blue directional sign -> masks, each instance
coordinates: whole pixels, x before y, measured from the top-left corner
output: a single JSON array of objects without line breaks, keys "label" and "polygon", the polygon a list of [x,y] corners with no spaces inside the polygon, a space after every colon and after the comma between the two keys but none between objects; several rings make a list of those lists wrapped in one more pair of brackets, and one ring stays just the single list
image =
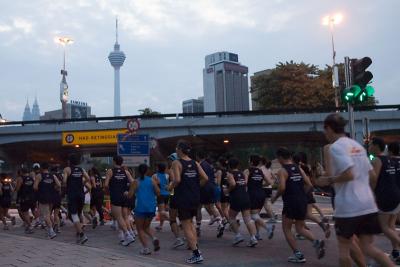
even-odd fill
[{"label": "blue directional sign", "polygon": [[150,139],[148,135],[143,135],[145,134],[140,135],[118,134],[117,139],[118,137],[118,141],[117,146],[118,155],[123,156],[148,156],[150,152]]}]

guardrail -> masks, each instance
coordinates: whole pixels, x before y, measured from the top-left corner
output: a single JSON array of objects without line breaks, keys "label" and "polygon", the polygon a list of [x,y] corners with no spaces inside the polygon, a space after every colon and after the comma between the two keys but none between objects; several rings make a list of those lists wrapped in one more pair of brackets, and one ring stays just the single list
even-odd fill
[{"label": "guardrail", "polygon": [[[268,115],[291,114],[316,113],[325,113],[334,112],[338,110],[334,107],[324,107],[320,108],[312,108],[314,109],[306,108],[291,108],[271,109],[251,111],[239,111],[217,112],[191,113],[174,113],[162,114],[140,115],[135,115],[111,117],[96,117],[73,119],[57,119],[45,120],[23,121],[11,121],[1,122],[0,125],[18,125],[41,124],[59,124],[73,122],[88,122],[93,121],[97,122],[104,121],[127,120],[132,118],[149,119],[181,118],[188,117],[199,117],[212,116],[217,117],[233,115],[240,115],[244,116],[255,115]],[[354,107],[355,111],[367,111],[390,110],[400,110],[400,105],[377,105],[371,106]],[[340,112],[345,112],[348,108],[343,106],[338,109]]]}]

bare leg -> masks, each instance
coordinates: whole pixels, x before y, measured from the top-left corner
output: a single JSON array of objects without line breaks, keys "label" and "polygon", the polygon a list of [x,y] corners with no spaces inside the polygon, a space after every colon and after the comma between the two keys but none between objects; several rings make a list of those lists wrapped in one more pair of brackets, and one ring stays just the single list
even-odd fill
[{"label": "bare leg", "polygon": [[373,245],[373,235],[361,235],[360,237],[359,235],[360,246],[361,250],[368,256],[372,258],[383,267],[392,267],[396,266],[394,264],[385,253],[377,248]]}]

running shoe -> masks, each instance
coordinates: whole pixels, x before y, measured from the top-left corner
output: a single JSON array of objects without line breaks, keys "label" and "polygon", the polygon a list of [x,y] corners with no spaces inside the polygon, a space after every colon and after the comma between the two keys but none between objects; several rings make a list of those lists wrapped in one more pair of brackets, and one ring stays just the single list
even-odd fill
[{"label": "running shoe", "polygon": [[274,235],[275,225],[273,224],[269,224],[268,223],[267,228],[268,239],[272,239]]},{"label": "running shoe", "polygon": [[11,223],[13,226],[16,225],[16,220],[15,216],[12,216],[11,219]]},{"label": "running shoe", "polygon": [[157,232],[161,232],[162,231],[162,227],[160,226],[156,226],[155,228]]},{"label": "running shoe", "polygon": [[184,245],[184,240],[183,242],[182,238],[177,238],[173,244],[173,248],[175,249]]},{"label": "running shoe", "polygon": [[25,232],[25,234],[33,234],[34,232],[32,228],[30,227],[26,227]]},{"label": "running shoe", "polygon": [[119,241],[121,245],[124,241],[125,239],[125,236],[123,232],[121,231],[119,231],[118,236],[118,237],[120,241]]},{"label": "running shoe", "polygon": [[220,221],[220,218],[218,217],[214,217],[210,218],[210,220],[208,224],[210,226],[214,224],[216,222]]},{"label": "running shoe", "polygon": [[56,224],[55,223],[54,228],[55,233],[60,234],[58,233],[62,233],[61,232],[58,225]]},{"label": "running shoe", "polygon": [[251,237],[250,240],[247,245],[249,247],[255,247],[258,243],[257,239],[255,238],[257,237]]},{"label": "running shoe", "polygon": [[151,254],[151,250],[148,248],[143,248],[138,252],[142,255],[150,255]]},{"label": "running shoe", "polygon": [[323,240],[315,240],[313,246],[314,247],[316,251],[317,257],[319,259],[323,258],[325,254],[325,247],[324,249],[325,244]]},{"label": "running shoe", "polygon": [[241,235],[237,235],[234,239],[233,244],[233,246],[235,246],[244,241],[244,239]]},{"label": "running shoe", "polygon": [[79,243],[82,245],[86,243],[88,241],[88,237],[84,234],[80,236],[79,239]]},{"label": "running shoe", "polygon": [[262,241],[263,240],[260,234],[258,233],[256,233],[255,237],[258,241]]},{"label": "running shoe", "polygon": [[305,259],[303,254],[299,251],[298,251],[294,253],[293,256],[288,257],[288,262],[295,263],[305,263],[306,261],[306,259]]},{"label": "running shoe", "polygon": [[160,250],[160,242],[156,237],[153,241],[153,248],[155,252]]},{"label": "running shoe", "polygon": [[92,229],[95,229],[97,227],[98,223],[97,217],[95,215],[92,220]]},{"label": "running shoe", "polygon": [[60,223],[60,227],[62,227],[66,224],[65,223],[64,219],[61,219]]},{"label": "running shoe", "polygon": [[100,222],[100,226],[104,226],[105,224],[104,220],[101,220]]},{"label": "running shoe", "polygon": [[48,237],[51,239],[55,238],[57,235],[53,230],[52,230],[48,232]]},{"label": "running shoe", "polygon": [[34,225],[34,228],[37,228],[41,225],[40,221],[36,221]]},{"label": "running shoe", "polygon": [[186,260],[186,263],[192,264],[196,264],[202,262],[204,260],[202,255],[201,254],[198,256],[197,256],[193,253],[191,257]]},{"label": "running shoe", "polygon": [[273,224],[277,223],[277,220],[275,218],[272,218],[268,219],[267,223],[269,223]]},{"label": "running shoe", "polygon": [[295,238],[298,240],[305,240],[305,237],[301,236],[303,235],[297,234],[296,233]]},{"label": "running shoe", "polygon": [[121,244],[124,246],[128,246],[132,243],[135,242],[135,239],[132,235],[128,234],[130,235],[126,235],[124,240]]}]

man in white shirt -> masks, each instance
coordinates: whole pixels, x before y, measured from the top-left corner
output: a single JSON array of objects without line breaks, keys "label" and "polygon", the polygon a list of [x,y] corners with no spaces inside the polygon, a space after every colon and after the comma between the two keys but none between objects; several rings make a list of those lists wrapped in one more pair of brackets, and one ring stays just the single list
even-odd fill
[{"label": "man in white shirt", "polygon": [[327,139],[331,144],[329,151],[331,172],[333,176],[325,177],[321,177],[315,182],[320,186],[324,186],[333,185],[336,193],[335,200],[335,228],[338,241],[339,251],[339,262],[341,267],[351,267],[352,264],[350,256],[351,240],[354,235],[358,237],[360,247],[364,254],[372,258],[382,266],[395,266],[386,254],[373,245],[373,235],[381,233],[378,220],[378,211],[370,185],[369,181],[375,174],[367,156],[365,149],[359,144],[345,135],[346,120],[337,113],[327,116],[324,122],[324,133]]}]

